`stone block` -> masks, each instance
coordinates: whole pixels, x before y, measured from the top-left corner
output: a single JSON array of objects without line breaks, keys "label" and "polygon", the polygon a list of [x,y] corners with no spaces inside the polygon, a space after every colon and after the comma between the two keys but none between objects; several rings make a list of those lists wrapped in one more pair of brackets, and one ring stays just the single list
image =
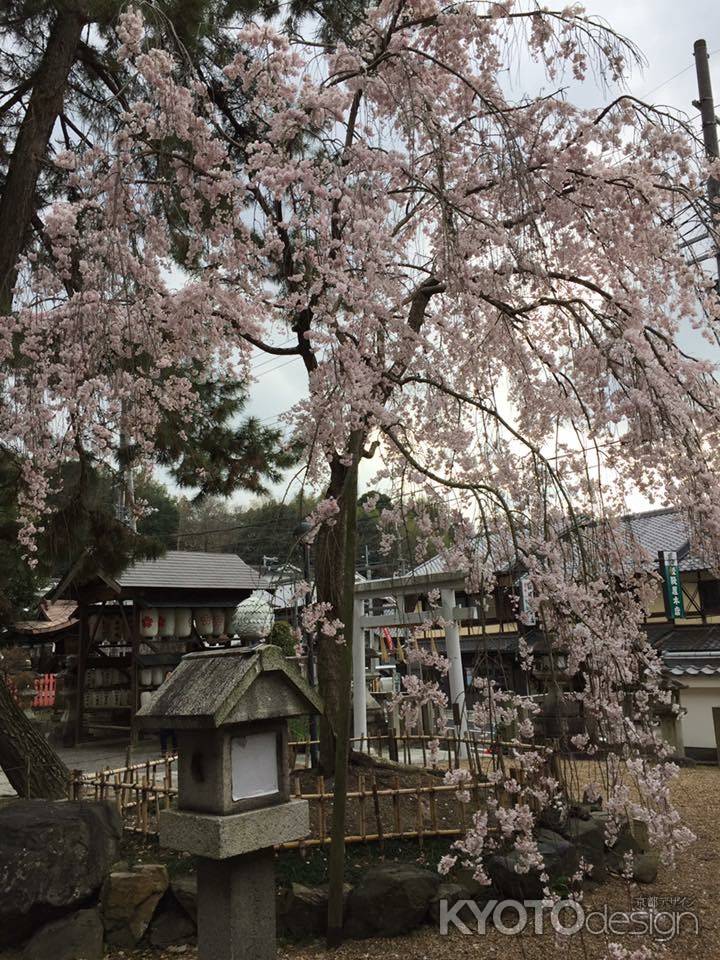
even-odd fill
[{"label": "stone block", "polygon": [[255,853],[219,861],[202,858],[198,860],[198,960],[276,960],[276,903],[274,865],[274,855],[270,848]]},{"label": "stone block", "polygon": [[162,811],[159,820],[159,833],[162,846],[207,858],[220,860],[271,847],[278,844],[307,836],[310,830],[308,802],[301,800],[293,800],[288,803],[224,816],[194,813],[187,811]]},{"label": "stone block", "polygon": [[102,918],[106,933],[106,941],[115,946],[126,948],[134,947],[146,932],[158,904],[168,888],[168,875],[165,866],[146,864],[127,872],[112,872],[103,886],[101,901]]}]

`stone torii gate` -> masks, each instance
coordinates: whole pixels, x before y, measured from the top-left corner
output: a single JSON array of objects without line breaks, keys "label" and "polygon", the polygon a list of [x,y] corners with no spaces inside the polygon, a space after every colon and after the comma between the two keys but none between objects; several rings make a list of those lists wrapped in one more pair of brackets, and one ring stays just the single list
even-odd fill
[{"label": "stone torii gate", "polygon": [[[353,642],[353,735],[357,738],[367,736],[367,707],[366,664],[367,632],[384,627],[404,627],[420,625],[428,620],[427,612],[405,612],[404,598],[409,595],[426,594],[434,590],[440,590],[441,606],[438,612],[446,622],[444,630],[447,657],[450,662],[449,679],[451,705],[456,708],[460,718],[459,735],[464,736],[467,732],[467,712],[465,708],[465,685],[461,655],[460,622],[478,619],[476,607],[456,607],[456,591],[465,589],[465,573],[454,571],[369,580],[356,585],[355,592]],[[367,603],[373,599],[391,597],[396,603],[396,613],[373,615],[366,612]]]}]

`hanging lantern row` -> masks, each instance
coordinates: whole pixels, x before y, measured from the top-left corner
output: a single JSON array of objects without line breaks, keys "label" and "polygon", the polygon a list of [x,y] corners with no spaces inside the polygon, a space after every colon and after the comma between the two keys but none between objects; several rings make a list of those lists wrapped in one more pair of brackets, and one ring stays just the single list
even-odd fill
[{"label": "hanging lantern row", "polygon": [[235,608],[198,608],[194,610],[187,608],[142,608],[140,615],[140,635],[144,638],[165,637],[186,638],[191,636],[193,624],[199,637],[217,637],[234,635],[247,639],[262,639],[270,633],[274,620],[274,613],[268,600],[263,593],[257,591]]}]

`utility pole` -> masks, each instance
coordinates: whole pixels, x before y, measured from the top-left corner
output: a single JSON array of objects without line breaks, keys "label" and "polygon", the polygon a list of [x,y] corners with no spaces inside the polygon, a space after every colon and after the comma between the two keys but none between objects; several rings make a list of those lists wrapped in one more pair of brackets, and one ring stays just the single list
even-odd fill
[{"label": "utility pole", "polygon": [[[694,45],[694,51],[698,89],[698,100],[692,102],[701,112],[703,136],[706,154],[710,160],[720,158],[718,143],[717,120],[715,112],[706,41],[699,38]],[[712,176],[708,181],[708,195],[710,214],[714,222],[720,213],[720,182]],[[720,248],[716,245],[717,282],[716,287],[720,293]],[[720,228],[720,224],[713,222],[712,237]]]}]

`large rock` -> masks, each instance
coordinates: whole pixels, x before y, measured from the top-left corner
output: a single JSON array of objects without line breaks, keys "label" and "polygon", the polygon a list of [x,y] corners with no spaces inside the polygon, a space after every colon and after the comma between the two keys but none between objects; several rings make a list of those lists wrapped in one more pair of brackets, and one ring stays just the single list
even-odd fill
[{"label": "large rock", "polygon": [[197,923],[197,876],[194,874],[184,874],[173,878],[170,885],[173,895],[196,926]]},{"label": "large rock", "polygon": [[148,938],[151,945],[156,948],[163,949],[175,944],[184,944],[194,939],[196,932],[196,925],[169,889],[159,902],[148,929]]},{"label": "large rock", "polygon": [[428,913],[429,905],[437,893],[440,885],[439,874],[409,864],[389,863],[370,868],[363,876],[348,898],[348,910],[344,933],[350,938],[361,939],[377,936],[396,936],[410,931],[422,924]]},{"label": "large rock", "polygon": [[612,845],[607,848],[607,863],[610,870],[616,873],[622,873],[625,868],[625,854],[632,854],[633,860],[640,854],[647,852],[647,834],[645,824],[639,829],[632,826],[629,822],[625,821],[620,825],[617,837]]},{"label": "large rock", "polygon": [[105,802],[78,802],[31,800],[18,800],[0,809],[0,948],[19,943],[48,923],[70,913],[91,902],[97,895],[114,860],[122,833],[122,825],[115,806]]},{"label": "large rock", "polygon": [[457,884],[466,890],[469,898],[479,903],[484,903],[492,899],[496,899],[499,891],[491,885],[481,883],[473,877],[474,872],[472,868],[456,864],[447,877],[447,882]]},{"label": "large rock", "polygon": [[[495,887],[507,898],[520,900],[531,899],[540,899],[543,895],[543,885],[538,871],[519,872],[517,868],[521,861],[520,854],[513,850],[505,854],[497,854],[488,859],[487,872]],[[562,836],[550,830],[540,829],[537,833],[536,839],[539,852],[543,859],[546,871],[550,879],[551,887],[559,881],[568,880],[577,870],[579,859],[575,846]]]},{"label": "large rock", "polygon": [[599,816],[590,816],[586,818],[576,817],[569,817],[561,831],[562,835],[576,846],[579,856],[592,866],[589,879],[599,882],[604,882],[608,877],[607,860],[607,852],[605,844],[605,821]]},{"label": "large rock", "polygon": [[[481,894],[475,894],[462,884],[453,882],[442,882],[437,893],[430,902],[428,912],[427,920],[434,927],[439,927],[441,918],[441,901],[445,900],[448,911],[460,901],[474,901],[477,910],[481,912],[490,900],[503,900],[498,890],[493,886],[481,885]],[[472,930],[477,930],[477,914],[471,906],[466,905],[458,910],[458,919]]]},{"label": "large rock", "polygon": [[636,854],[633,863],[633,879],[639,883],[648,884],[654,883],[657,877],[659,862],[659,855],[655,852]]},{"label": "large rock", "polygon": [[126,872],[112,872],[106,880],[102,890],[101,907],[107,942],[118,947],[133,948],[146,932],[158,903],[168,888],[168,874],[164,865],[147,864]]},{"label": "large rock", "polygon": [[[277,920],[279,933],[286,937],[300,940],[324,936],[327,929],[328,887],[308,887],[294,882],[290,888],[280,894],[277,907]],[[344,885],[344,911],[347,911],[347,901],[351,889],[349,885]]]},{"label": "large rock", "polygon": [[68,915],[46,925],[36,932],[25,946],[22,955],[22,960],[103,960],[103,926],[97,908],[89,908]]}]

